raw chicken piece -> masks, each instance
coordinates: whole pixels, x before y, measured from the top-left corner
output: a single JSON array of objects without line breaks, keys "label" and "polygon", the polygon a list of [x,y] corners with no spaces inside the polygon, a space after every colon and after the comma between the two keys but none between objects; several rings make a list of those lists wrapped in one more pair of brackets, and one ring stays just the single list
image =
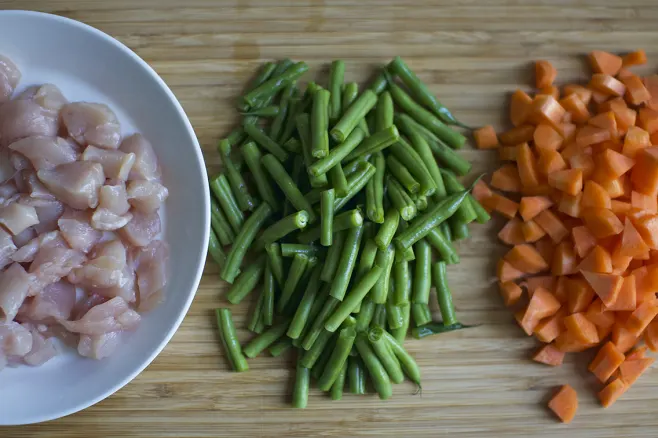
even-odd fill
[{"label": "raw chicken piece", "polygon": [[127,213],[130,208],[130,204],[128,202],[128,197],[125,186],[122,182],[121,184],[111,185],[106,185],[101,187],[99,195],[99,203],[98,207],[106,209],[118,215],[123,215]]},{"label": "raw chicken piece", "polygon": [[19,170],[32,169],[32,164],[28,158],[17,152],[11,151],[9,154],[9,160],[14,170]]},{"label": "raw chicken piece", "polygon": [[168,279],[169,251],[168,245],[164,242],[160,240],[155,240],[145,247],[140,248],[136,251],[135,258],[137,266],[136,271],[137,282],[139,297],[139,310],[145,310],[153,307],[153,300],[157,304],[161,300],[163,290],[167,283]]},{"label": "raw chicken piece", "polygon": [[0,322],[0,355],[4,354],[7,358],[14,356],[22,357],[31,352],[33,340],[30,331],[18,323],[11,321],[4,323]]},{"label": "raw chicken piece", "polygon": [[101,239],[102,233],[91,226],[91,218],[88,212],[70,209],[66,209],[63,215],[58,221],[58,225],[63,237],[72,248],[86,253],[90,251],[93,246]]},{"label": "raw chicken piece", "polygon": [[33,100],[13,100],[3,104],[0,108],[0,138],[2,146],[6,146],[19,139],[32,136],[45,136],[56,137],[58,130],[58,116],[57,111],[50,110],[43,107]]},{"label": "raw chicken piece", "polygon": [[30,289],[32,278],[19,263],[12,263],[4,272],[0,273],[0,321],[12,321],[17,314],[19,309],[28,295]]},{"label": "raw chicken piece", "polygon": [[6,266],[11,262],[11,258],[13,254],[17,251],[17,248],[13,241],[12,236],[7,232],[4,229],[0,228],[0,270]]},{"label": "raw chicken piece", "polygon": [[69,320],[79,320],[92,308],[108,301],[106,297],[92,293],[85,297],[81,299],[76,303],[72,312],[72,316]]},{"label": "raw chicken piece", "polygon": [[49,323],[53,322],[54,320],[69,319],[76,301],[76,288],[67,281],[60,281],[55,283],[48,285],[38,294],[28,300],[25,305],[21,307],[19,314],[19,318],[34,321]]},{"label": "raw chicken piece", "polygon": [[75,102],[63,106],[61,111],[63,122],[71,137],[77,142],[82,145],[93,145],[108,149],[118,149],[121,139],[120,126],[116,116],[108,106],[104,104],[81,102]]},{"label": "raw chicken piece", "polygon": [[17,248],[21,248],[32,240],[36,237],[36,233],[33,227],[30,227],[18,234],[13,237],[13,241]]},{"label": "raw chicken piece", "polygon": [[91,288],[92,293],[98,294],[108,298],[120,297],[124,299],[125,301],[130,303],[135,302],[136,298],[135,281],[135,274],[134,267],[127,263],[123,270],[118,284],[115,286],[104,288]]},{"label": "raw chicken piece", "polygon": [[160,208],[168,196],[168,189],[157,181],[137,180],[133,180],[128,183],[127,188],[127,193],[130,204],[137,210],[144,213],[151,213]]},{"label": "raw chicken piece", "polygon": [[83,210],[87,208],[95,208],[98,203],[98,193],[105,180],[101,164],[81,161],[59,165],[55,169],[47,170],[43,169],[38,171],[37,176],[46,187],[60,200],[72,207],[78,209]]},{"label": "raw chicken piece", "polygon": [[42,169],[51,169],[59,165],[76,161],[77,157],[77,150],[68,140],[58,137],[32,136],[17,141],[10,144],[9,148],[19,153],[30,161],[31,165],[37,170]]},{"label": "raw chicken piece", "polygon": [[28,365],[35,366],[40,366],[57,355],[57,351],[53,343],[52,339],[47,339],[41,334],[37,328],[29,324],[23,324],[23,327],[29,330],[32,336],[32,346],[30,351],[23,357],[23,361]]},{"label": "raw chicken piece", "polygon": [[34,101],[44,108],[52,111],[59,112],[60,110],[68,101],[63,95],[58,87],[52,84],[44,84],[42,85],[29,87],[19,95],[16,98],[16,100],[30,100]]},{"label": "raw chicken piece", "polygon": [[54,231],[52,232],[44,233],[24,244],[20,246],[20,248],[11,255],[11,260],[21,263],[28,263],[33,261],[36,254],[41,247],[49,245],[51,246],[66,247],[66,243],[62,238],[58,231]]},{"label": "raw chicken piece", "polygon": [[87,335],[101,335],[110,332],[129,330],[135,330],[141,319],[140,314],[129,308],[127,303],[122,298],[116,297],[104,303],[96,306],[89,310],[83,317],[76,321],[59,320],[60,324],[70,331]]},{"label": "raw chicken piece", "polygon": [[0,223],[14,235],[16,235],[28,228],[39,223],[39,221],[34,207],[24,205],[17,202],[13,202],[6,206],[1,208],[0,209]]},{"label": "raw chicken piece", "polygon": [[132,220],[125,226],[119,230],[119,235],[132,245],[141,247],[147,245],[154,240],[161,230],[161,223],[160,218],[157,212],[149,214],[145,214],[135,211]]},{"label": "raw chicken piece", "polygon": [[139,179],[144,179],[148,180],[159,179],[161,174],[158,164],[157,157],[150,142],[144,138],[141,134],[135,134],[124,139],[120,146],[120,150],[127,153],[134,153],[136,157],[135,162],[130,172],[128,180]]},{"label": "raw chicken piece", "polygon": [[[26,189],[29,194],[29,197],[35,200],[39,200],[56,201],[55,197],[41,182],[38,178],[36,174],[33,170],[24,170],[20,172],[20,173],[23,178],[24,184]],[[31,206],[36,206],[36,203]]]},{"label": "raw chicken piece", "polygon": [[98,288],[106,288],[119,286],[123,278],[123,272],[126,265],[126,249],[119,239],[117,239],[99,244],[90,255],[89,260],[86,264],[72,271],[68,278],[71,283],[85,287]]},{"label": "raw chicken piece", "polygon": [[4,102],[10,99],[21,77],[21,73],[17,66],[7,57],[0,55],[0,102]]},{"label": "raw chicken piece", "polygon": [[99,208],[94,211],[91,221],[92,226],[98,230],[109,231],[117,230],[123,227],[130,222],[133,216],[130,212],[123,215],[118,215],[107,209]]},{"label": "raw chicken piece", "polygon": [[81,157],[82,160],[87,161],[96,162],[102,165],[107,178],[123,181],[127,180],[129,174],[135,162],[136,157],[134,153],[126,153],[116,150],[110,150],[99,148],[91,145],[86,147]]},{"label": "raw chicken piece", "polygon": [[18,193],[16,186],[12,180],[0,185],[0,203],[4,203]]},{"label": "raw chicken piece", "polygon": [[75,268],[82,266],[86,259],[83,253],[69,248],[47,245],[40,247],[28,271],[35,276],[33,290],[37,291],[49,284],[55,283],[70,273]]},{"label": "raw chicken piece", "polygon": [[[39,234],[56,230],[58,229],[58,220],[63,215],[64,209],[64,205],[58,201],[41,202],[40,205],[34,205],[39,220],[39,224],[34,226],[35,231]],[[21,203],[24,201],[20,200],[18,201]]]},{"label": "raw chicken piece", "polygon": [[78,352],[81,356],[99,360],[109,356],[116,350],[120,343],[120,332],[110,332],[95,336],[81,335],[78,347]]}]

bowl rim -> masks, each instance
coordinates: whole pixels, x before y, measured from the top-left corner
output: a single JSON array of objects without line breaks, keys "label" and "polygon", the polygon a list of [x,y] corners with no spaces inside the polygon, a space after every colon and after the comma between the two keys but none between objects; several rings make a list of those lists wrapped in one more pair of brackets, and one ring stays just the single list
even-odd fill
[{"label": "bowl rim", "polygon": [[[191,123],[179,101],[166,83],[151,66],[126,45],[104,32],[83,22],[59,15],[36,11],[24,10],[0,10],[0,16],[31,17],[38,17],[59,22],[69,26],[77,27],[85,32],[90,32],[115,47],[129,57],[145,70],[166,94],[181,118],[194,148],[194,153],[202,173],[203,181],[208,179],[205,163],[199,142]],[[58,419],[81,411],[104,400],[128,384],[153,362],[166,346],[180,326],[190,308],[199,286],[204,269],[205,263],[200,263],[194,276],[192,287],[185,302],[167,334],[149,357],[125,377],[110,386],[107,390],[88,400],[62,410],[43,414],[28,415],[20,422],[14,422],[2,423],[6,426],[34,424]],[[204,215],[203,219],[204,227],[204,241],[208,242],[209,238],[210,216],[210,194],[208,184],[203,184],[203,193]],[[204,244],[200,250],[200,259],[204,262],[207,256],[208,245]]]}]

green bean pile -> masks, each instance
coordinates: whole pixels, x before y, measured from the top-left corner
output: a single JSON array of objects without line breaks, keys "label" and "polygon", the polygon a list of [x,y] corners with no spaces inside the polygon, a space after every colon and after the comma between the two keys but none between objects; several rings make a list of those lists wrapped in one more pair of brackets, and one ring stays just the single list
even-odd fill
[{"label": "green bean pile", "polygon": [[[225,171],[210,180],[212,216],[209,252],[221,269],[221,278],[231,284],[226,299],[236,305],[260,286],[260,293],[247,327],[258,335],[242,347],[238,342],[229,309],[217,309],[216,316],[223,344],[234,371],[248,370],[247,361],[267,349],[275,357],[294,347],[298,357],[293,407],[306,407],[311,376],[334,399],[341,399],[345,384],[353,394],[365,394],[367,378],[382,399],[392,396],[392,383],[400,383],[405,376],[420,386],[420,370],[402,344],[413,320],[412,335],[417,338],[467,327],[458,321],[446,277],[446,265],[460,262],[452,241],[467,238],[469,222],[486,222],[490,216],[457,179],[470,171],[471,164],[454,151],[464,145],[465,137],[450,125],[464,126],[434,97],[400,57],[396,57],[361,94],[356,83],[344,83],[345,63],[333,61],[327,89],[311,81],[302,94],[296,84],[309,67],[303,62],[265,63],[238,106],[244,117],[242,125],[218,144]],[[434,286],[443,322],[433,322],[429,306],[431,286]]]}]

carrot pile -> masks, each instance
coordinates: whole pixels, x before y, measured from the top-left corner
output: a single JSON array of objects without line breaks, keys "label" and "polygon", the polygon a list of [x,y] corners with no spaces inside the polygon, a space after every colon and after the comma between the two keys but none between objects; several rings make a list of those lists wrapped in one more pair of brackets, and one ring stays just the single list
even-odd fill
[{"label": "carrot pile", "polygon": [[[588,84],[555,85],[557,71],[547,60],[535,63],[537,92],[533,97],[518,89],[511,97],[510,118],[513,128],[498,135],[490,125],[475,132],[478,148],[497,148],[502,165],[492,174],[490,184],[479,181],[472,194],[488,211],[501,213],[508,221],[498,234],[499,239],[512,247],[498,263],[497,273],[502,297],[527,335],[533,336],[543,344],[533,357],[536,362],[559,367],[566,354],[597,348],[597,352],[588,369],[603,384],[598,396],[603,408],[612,405],[655,361],[645,355],[646,349],[658,350],[658,232],[658,75],[638,77],[629,68],[646,62],[644,51],[637,51],[621,57],[601,50],[588,54],[593,73]],[[572,388],[565,384],[550,402],[548,407],[564,422],[571,421],[577,408],[577,396]]]}]

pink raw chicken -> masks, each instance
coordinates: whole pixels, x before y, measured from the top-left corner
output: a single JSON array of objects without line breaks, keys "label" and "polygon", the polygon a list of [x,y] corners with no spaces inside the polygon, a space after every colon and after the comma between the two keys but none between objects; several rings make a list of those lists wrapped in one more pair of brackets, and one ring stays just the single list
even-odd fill
[{"label": "pink raw chicken", "polygon": [[28,228],[39,223],[38,217],[35,208],[21,204],[17,202],[13,202],[6,206],[1,208],[0,209],[0,223],[14,235],[16,235],[22,232]]},{"label": "pink raw chicken", "polygon": [[141,134],[135,134],[124,139],[120,146],[120,150],[126,153],[134,153],[136,158],[129,176],[129,180],[140,179],[150,180],[159,179],[161,175],[156,155],[150,142],[144,138]]},{"label": "pink raw chicken", "polygon": [[26,205],[30,205],[35,207],[45,205],[40,201],[56,201],[55,197],[41,182],[33,170],[23,170],[19,173],[22,178],[22,183],[20,184],[23,192],[29,193],[30,202],[24,200],[22,203]]},{"label": "pink raw chicken", "polygon": [[19,263],[13,263],[10,267],[0,274],[0,321],[12,321],[17,314],[21,306],[28,295],[30,290],[32,278]]},{"label": "pink raw chicken", "polygon": [[155,240],[145,247],[136,250],[135,257],[137,282],[139,295],[139,310],[147,310],[152,308],[161,301],[162,291],[166,285],[168,280],[169,249],[167,244],[160,240]]},{"label": "pink raw chicken", "polygon": [[11,60],[4,56],[0,55],[0,102],[4,102],[10,99],[21,77],[21,73],[16,65]]},{"label": "pink raw chicken", "polygon": [[23,327],[29,330],[32,336],[32,346],[29,352],[23,356],[23,362],[28,365],[33,366],[40,366],[57,355],[57,351],[53,343],[52,339],[46,339],[40,331],[34,326],[27,324],[23,324]]},{"label": "pink raw chicken", "polygon": [[82,145],[93,145],[107,149],[118,149],[121,139],[120,126],[116,116],[108,106],[104,104],[81,102],[75,102],[64,106],[61,111],[63,122],[71,137],[78,143]]},{"label": "pink raw chicken", "polygon": [[141,319],[140,315],[129,307],[125,300],[119,297],[116,297],[104,303],[96,306],[91,309],[77,321],[60,320],[59,322],[69,331],[93,336],[118,331],[133,330],[138,326]]},{"label": "pink raw chicken", "polygon": [[81,335],[78,345],[78,352],[81,356],[96,359],[102,359],[111,355],[117,348],[120,344],[120,332],[110,332],[95,336]]},{"label": "pink raw chicken", "polygon": [[[59,201],[45,201],[38,204],[34,204],[35,209],[39,220],[39,224],[35,225],[34,228],[37,233],[43,233],[53,231],[58,229],[58,221],[64,212],[64,205]],[[20,200],[18,201],[21,203],[24,201]]]},{"label": "pink raw chicken", "polygon": [[13,241],[17,248],[22,247],[28,243],[32,240],[36,238],[37,234],[34,229],[34,227],[30,227],[18,234],[13,237]]},{"label": "pink raw chicken", "polygon": [[122,181],[126,180],[135,162],[135,153],[125,153],[121,151],[104,149],[90,145],[84,151],[81,157],[84,161],[96,162],[102,165],[106,178]]},{"label": "pink raw chicken", "polygon": [[58,281],[69,274],[75,268],[82,266],[86,259],[83,253],[69,248],[46,245],[39,249],[29,269],[29,273],[34,274],[34,287],[37,291],[41,288]]},{"label": "pink raw chicken", "polygon": [[1,144],[6,146],[22,138],[33,136],[43,136],[56,137],[58,130],[58,112],[45,108],[35,101],[31,100],[13,100],[3,104],[0,108],[0,136]]},{"label": "pink raw chicken", "polygon": [[82,210],[89,208],[95,208],[98,203],[98,193],[105,180],[101,164],[81,161],[60,165],[50,170],[40,169],[37,174],[42,183],[59,199],[71,207]]},{"label": "pink raw chicken", "polygon": [[32,136],[17,141],[10,144],[9,148],[19,153],[28,159],[33,167],[37,170],[42,169],[52,169],[58,165],[73,162],[77,160],[78,154],[77,150],[68,140],[58,137]]},{"label": "pink raw chicken", "polygon": [[89,212],[70,209],[66,209],[63,215],[58,221],[59,228],[64,238],[72,248],[86,253],[90,251],[93,246],[101,239],[102,233],[90,225],[91,217]]},{"label": "pink raw chicken", "polygon": [[106,288],[119,286],[122,279],[122,275],[126,264],[126,249],[120,240],[112,240],[98,245],[90,255],[87,263],[80,267],[73,270],[68,278],[74,284],[85,287],[98,288]]},{"label": "pink raw chicken", "polygon": [[43,290],[33,297],[27,299],[19,312],[18,318],[21,320],[28,320],[43,323],[51,323],[57,320],[65,320],[70,319],[76,299],[76,292],[75,287],[66,281],[64,280],[45,286]]},{"label": "pink raw chicken", "polygon": [[18,323],[12,321],[8,322],[0,322],[0,356],[4,355],[7,359],[13,356],[22,357],[31,352],[33,342],[32,335],[29,330]]},{"label": "pink raw chicken", "polygon": [[58,231],[54,231],[52,232],[44,233],[21,245],[20,248],[11,255],[11,260],[21,263],[28,263],[33,261],[40,248],[49,245],[51,246],[66,247],[66,243],[63,239]]},{"label": "pink raw chicken", "polygon": [[127,187],[127,191],[129,202],[135,209],[143,213],[151,213],[158,210],[164,202],[168,196],[168,191],[166,187],[154,180],[150,181],[144,180],[133,180],[128,183]]},{"label": "pink raw chicken", "polygon": [[29,87],[17,96],[15,100],[32,100],[44,108],[58,113],[61,109],[68,101],[63,95],[58,87],[52,84],[43,84]]},{"label": "pink raw chicken", "polygon": [[125,185],[122,183],[118,183],[113,185],[106,185],[101,187],[99,195],[99,208],[104,208],[118,215],[123,215],[129,212],[130,206]]},{"label": "pink raw chicken", "polygon": [[119,230],[120,236],[133,246],[145,246],[152,242],[161,231],[161,223],[159,215],[157,213],[145,214],[135,211],[132,220],[125,226]]},{"label": "pink raw chicken", "polygon": [[0,228],[0,269],[5,267],[12,261],[11,258],[17,250],[11,235],[7,232],[4,229]]}]

